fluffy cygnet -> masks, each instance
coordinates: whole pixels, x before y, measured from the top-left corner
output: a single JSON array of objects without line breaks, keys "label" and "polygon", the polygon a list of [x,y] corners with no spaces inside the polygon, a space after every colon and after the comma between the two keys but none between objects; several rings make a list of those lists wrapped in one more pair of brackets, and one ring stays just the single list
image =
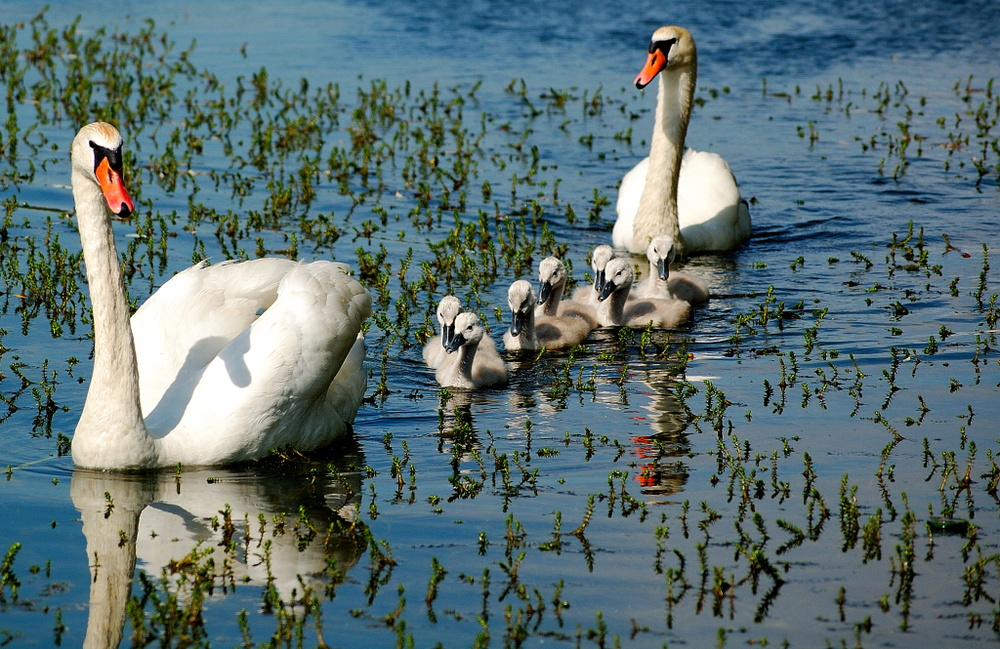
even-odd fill
[{"label": "fluffy cygnet", "polygon": [[647,248],[647,256],[650,265],[648,276],[634,285],[629,299],[657,298],[662,299],[680,299],[693,304],[700,304],[709,300],[709,293],[706,285],[696,278],[684,273],[670,270],[670,265],[676,257],[676,247],[672,238],[668,235],[659,235],[652,238]]},{"label": "fluffy cygnet", "polygon": [[438,305],[437,316],[440,328],[440,334],[433,337],[425,344],[423,351],[423,357],[428,366],[436,370],[448,355],[445,348],[454,335],[455,327],[455,319],[462,309],[460,301],[456,297],[449,295],[442,298]]},{"label": "fluffy cygnet", "polygon": [[[437,368],[435,376],[440,386],[469,389],[477,389],[485,387],[506,385],[508,378],[506,367],[491,339],[485,336],[485,330],[479,315],[469,312],[462,312],[456,318],[454,335],[446,347],[448,358]],[[480,344],[487,340],[491,344]]]},{"label": "fluffy cygnet", "polygon": [[605,286],[599,297],[601,303],[597,310],[597,316],[600,326],[626,326],[634,328],[644,328],[652,323],[653,328],[675,328],[689,319],[691,312],[690,304],[682,300],[649,298],[627,301],[635,274],[628,260],[617,258],[610,261],[606,268],[607,277]]},{"label": "fluffy cygnet", "polygon": [[516,350],[558,349],[576,346],[585,340],[591,329],[589,323],[582,318],[575,317],[555,318],[535,314],[535,294],[530,282],[526,280],[517,280],[508,289],[508,302],[512,315],[512,320],[509,330],[502,336],[507,351]]}]

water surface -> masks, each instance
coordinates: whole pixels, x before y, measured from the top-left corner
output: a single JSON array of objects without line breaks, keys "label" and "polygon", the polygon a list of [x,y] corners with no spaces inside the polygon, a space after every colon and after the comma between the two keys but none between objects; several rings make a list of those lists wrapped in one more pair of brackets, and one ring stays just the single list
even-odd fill
[{"label": "water surface", "polygon": [[[735,2],[621,9],[588,2],[462,3],[309,2],[280,5],[206,2],[166,9],[133,3],[99,15],[90,3],[65,3],[46,12],[46,27],[63,30],[81,13],[79,31],[136,34],[150,25],[176,43],[168,58],[196,43],[189,60],[217,77],[224,90],[181,77],[177,91],[205,101],[266,70],[270,87],[293,93],[337,84],[339,122],[323,133],[324,161],[333,147],[351,148],[352,113],[380,79],[410,128],[431,128],[432,114],[480,139],[463,205],[429,174],[430,201],[423,205],[403,163],[416,144],[385,165],[380,192],[351,175],[347,193],[322,173],[314,203],[234,240],[216,236],[217,221],[189,217],[192,204],[239,216],[268,209],[267,172],[238,164],[210,137],[174,189],[157,182],[149,160],[160,159],[172,130],[195,130],[181,101],[161,121],[121,126],[135,156],[142,217],[168,223],[167,253],[157,258],[132,223],[116,225],[120,251],[133,241],[142,260],[128,290],[138,300],[196,257],[217,261],[262,243],[270,253],[289,250],[294,235],[299,259],[332,258],[354,264],[385,249],[385,322],[398,322],[405,281],[417,286],[407,325],[392,333],[374,324],[368,335],[369,402],[359,412],[352,441],[332,461],[293,471],[260,467],[121,478],[75,471],[58,438],[71,435],[85,398],[91,345],[83,304],[65,322],[24,296],[30,249],[77,251],[65,153],[78,125],[65,118],[43,123],[30,97],[12,102],[21,139],[1,193],[12,204],[0,291],[0,464],[12,467],[2,487],[0,552],[21,543],[2,594],[0,629],[11,646],[81,645],[85,636],[133,638],[123,602],[148,588],[130,571],[129,558],[164,591],[190,596],[176,575],[160,585],[162,570],[192,552],[213,549],[217,579],[204,608],[206,644],[229,646],[246,641],[236,615],[246,609],[251,643],[264,643],[294,616],[272,603],[311,591],[322,605],[321,638],[328,646],[384,646],[412,635],[414,646],[577,646],[778,643],[878,646],[994,646],[997,636],[996,398],[1000,367],[994,350],[997,218],[996,96],[986,83],[998,74],[1000,7],[990,2],[870,3],[856,9],[803,1],[766,8]],[[506,286],[557,247],[582,282],[592,246],[609,241],[617,182],[646,153],[656,95],[630,88],[653,29],[668,22],[690,27],[699,45],[699,103],[689,131],[689,145],[719,152],[729,161],[751,206],[755,236],[737,252],[692,258],[682,268],[708,281],[714,297],[684,330],[656,336],[667,350],[602,331],[580,352],[511,358],[510,388],[443,396],[421,360],[418,332],[432,317],[435,300],[450,290],[485,316],[497,341],[506,323]],[[525,254],[488,269],[428,288],[421,267],[461,224],[484,223],[494,243],[511,233]],[[17,46],[28,48],[36,4],[5,2],[3,24],[19,23]],[[242,201],[207,178],[229,171],[251,178],[252,189]],[[318,242],[303,232],[301,221],[327,216],[340,238]],[[927,521],[943,514],[974,524],[963,533],[930,534]],[[436,153],[451,166],[459,145],[450,131]],[[234,155],[249,159],[249,124],[241,125]],[[308,619],[303,644],[318,645],[315,619]],[[980,179],[974,168],[984,143],[989,173]],[[899,155],[900,123],[917,135]],[[599,195],[611,200],[593,220],[587,216]],[[482,261],[473,245],[451,255]],[[145,601],[147,625],[155,627],[154,606]],[[51,421],[44,407],[55,376]],[[90,579],[96,551],[103,580]]]}]

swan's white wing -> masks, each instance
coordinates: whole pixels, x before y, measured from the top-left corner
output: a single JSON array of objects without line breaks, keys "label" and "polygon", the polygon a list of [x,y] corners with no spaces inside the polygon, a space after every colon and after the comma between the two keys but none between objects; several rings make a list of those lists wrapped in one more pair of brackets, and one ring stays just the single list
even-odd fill
[{"label": "swan's white wing", "polygon": [[363,367],[366,351],[363,334],[359,332],[355,342],[330,386],[327,395],[327,405],[336,412],[340,419],[347,423],[353,422],[364,396],[367,385],[367,377]]},{"label": "swan's white wing", "polygon": [[181,373],[191,374],[201,369],[276,300],[280,281],[297,265],[291,259],[269,258],[238,263],[226,263],[210,266],[199,264],[186,269],[169,280],[142,304],[131,320],[139,372],[142,413],[148,415]]},{"label": "swan's white wing", "polygon": [[[343,434],[351,421],[343,416],[357,410],[363,390],[356,377],[332,387],[335,378],[345,365],[359,375],[363,348],[358,343],[362,323],[371,313],[371,297],[365,288],[346,273],[343,265],[327,262],[296,265],[280,283],[275,301],[252,325],[234,338],[202,371],[178,378],[146,420],[147,427],[159,440],[161,457],[178,458],[182,463],[202,465],[222,463],[262,457],[270,449],[290,444],[304,451],[324,446]],[[328,398],[331,391],[340,402],[331,405]]]},{"label": "swan's white wing", "polygon": [[678,188],[678,217],[685,248],[689,251],[730,250],[736,247],[750,236],[750,221],[749,212],[741,201],[739,190],[729,164],[718,154],[688,149],[683,157]]}]

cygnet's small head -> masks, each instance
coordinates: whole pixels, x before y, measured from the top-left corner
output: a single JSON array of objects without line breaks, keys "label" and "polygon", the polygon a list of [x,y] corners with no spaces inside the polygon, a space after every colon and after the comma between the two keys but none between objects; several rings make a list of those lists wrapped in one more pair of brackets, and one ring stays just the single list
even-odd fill
[{"label": "cygnet's small head", "polygon": [[460,348],[467,345],[478,345],[485,333],[480,317],[476,314],[471,312],[462,312],[455,318],[455,333],[453,338],[445,349],[449,353],[455,352]]},{"label": "cygnet's small head", "polygon": [[630,290],[633,281],[634,273],[630,262],[624,259],[616,258],[610,261],[606,267],[607,280],[603,289],[598,297],[600,301],[604,301],[614,293],[622,290],[626,291]]},{"label": "cygnet's small head", "polygon": [[647,257],[652,265],[656,266],[658,275],[661,280],[667,281],[669,277],[669,270],[670,264],[676,259],[676,249],[673,238],[668,235],[659,235],[652,238],[647,249]]},{"label": "cygnet's small head", "polygon": [[542,260],[539,265],[539,278],[540,286],[538,296],[538,303],[543,304],[547,303],[556,289],[562,289],[565,285],[567,276],[565,267],[562,261],[552,255]]},{"label": "cygnet's small head", "polygon": [[437,312],[437,317],[441,331],[441,338],[442,346],[446,347],[454,335],[455,329],[455,319],[462,309],[460,301],[455,296],[447,295],[441,299],[438,305]]},{"label": "cygnet's small head", "polygon": [[99,185],[111,212],[121,218],[128,218],[134,210],[134,204],[124,186],[123,175],[123,139],[115,127],[105,122],[94,122],[83,127],[74,139],[71,149],[71,160],[75,173],[80,173],[89,178]]},{"label": "cygnet's small head", "polygon": [[606,267],[609,261],[614,258],[615,254],[613,248],[605,243],[596,247],[591,254],[591,266],[594,272],[594,288],[599,293],[602,291],[606,280]]},{"label": "cygnet's small head", "polygon": [[650,83],[663,70],[696,64],[697,55],[694,40],[688,30],[677,26],[664,26],[654,31],[648,50],[647,62],[636,78],[634,83],[638,89],[642,89]]},{"label": "cygnet's small head", "polygon": [[533,315],[535,296],[531,283],[526,280],[517,280],[508,288],[508,302],[512,315],[512,319],[509,331],[512,337],[516,337],[520,335],[528,318]]}]

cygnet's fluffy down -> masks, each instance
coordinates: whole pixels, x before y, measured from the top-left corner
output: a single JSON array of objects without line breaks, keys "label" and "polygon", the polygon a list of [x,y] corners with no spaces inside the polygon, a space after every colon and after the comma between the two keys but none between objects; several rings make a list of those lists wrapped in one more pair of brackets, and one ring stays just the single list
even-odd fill
[{"label": "cygnet's fluffy down", "polygon": [[[437,381],[443,387],[471,389],[506,385],[508,378],[507,369],[495,346],[490,338],[485,336],[485,329],[478,315],[470,312],[462,312],[455,318],[455,332],[446,349],[448,355],[444,362],[437,368],[435,375]],[[489,344],[480,343],[488,340]]]},{"label": "cygnet's fluffy down", "polygon": [[503,342],[507,351],[520,350],[557,349],[572,347],[582,343],[592,329],[587,321],[582,318],[574,317],[554,318],[543,315],[535,316],[535,293],[530,283],[526,280],[517,280],[508,289],[508,302],[512,315],[512,320],[509,330],[503,335]]},{"label": "cygnet's fluffy down", "polygon": [[627,260],[617,258],[610,261],[606,268],[607,277],[605,286],[599,297],[601,303],[596,311],[600,326],[626,326],[634,328],[645,328],[651,324],[655,328],[675,328],[689,320],[691,313],[690,303],[677,299],[661,299],[651,298],[628,301],[634,275],[631,265]]},{"label": "cygnet's fluffy down", "polygon": [[596,319],[594,309],[591,305],[562,299],[567,281],[567,273],[563,262],[557,258],[550,256],[541,261],[539,267],[539,280],[538,305],[536,309],[536,316],[545,316],[560,320],[569,318],[585,320],[592,330],[596,325]]},{"label": "cygnet's fluffy down", "polygon": [[676,257],[676,246],[670,235],[659,235],[652,238],[647,248],[646,254],[650,264],[648,276],[634,285],[629,300],[649,298],[670,299],[680,299],[693,304],[702,304],[710,298],[707,286],[700,280],[687,274],[670,270],[670,265]]},{"label": "cygnet's fluffy down", "polygon": [[460,301],[456,297],[449,295],[442,298],[438,305],[437,312],[437,317],[440,328],[440,334],[433,337],[425,344],[423,351],[423,358],[429,367],[436,369],[444,362],[448,355],[445,348],[454,335],[455,327],[455,319],[462,309]]}]

